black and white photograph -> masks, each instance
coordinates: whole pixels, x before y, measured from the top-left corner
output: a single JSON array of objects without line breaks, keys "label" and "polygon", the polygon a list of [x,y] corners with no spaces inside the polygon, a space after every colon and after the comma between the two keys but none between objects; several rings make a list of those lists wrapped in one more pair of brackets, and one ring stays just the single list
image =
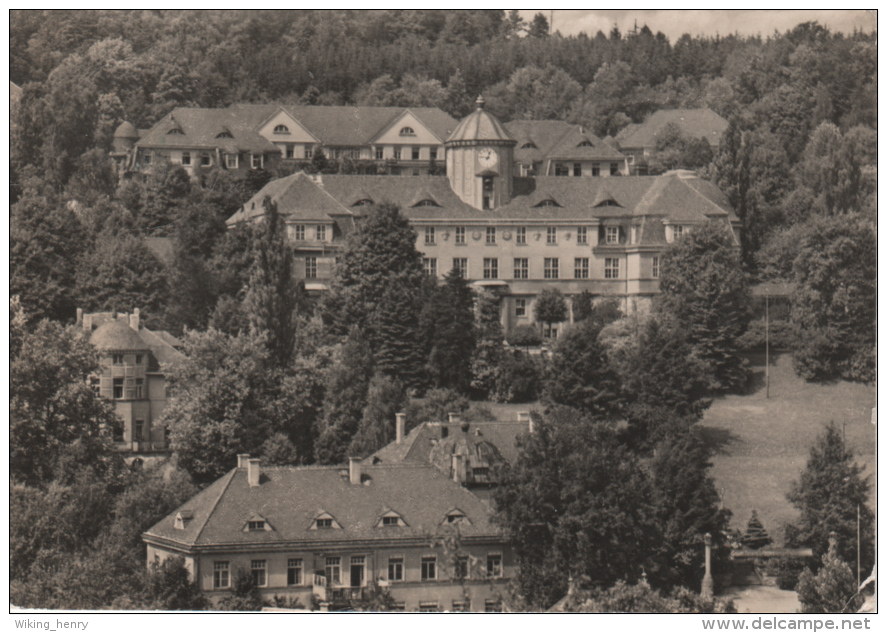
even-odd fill
[{"label": "black and white photograph", "polygon": [[675,630],[872,629],[877,617],[877,10],[453,9],[9,9],[9,367],[9,630],[113,632],[218,623],[219,612],[240,612],[236,625],[300,626],[282,614],[313,614],[310,626],[390,628],[397,612],[439,614],[411,625],[495,625],[475,614],[530,614],[526,625],[671,627]]}]

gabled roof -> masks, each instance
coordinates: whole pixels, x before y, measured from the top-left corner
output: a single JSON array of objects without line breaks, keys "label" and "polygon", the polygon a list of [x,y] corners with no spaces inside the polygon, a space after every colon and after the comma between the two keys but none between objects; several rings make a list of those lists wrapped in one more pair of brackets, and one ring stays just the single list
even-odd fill
[{"label": "gabled roof", "polygon": [[335,216],[349,216],[354,215],[342,198],[335,198],[328,193],[310,176],[301,171],[287,177],[271,181],[256,194],[237,212],[227,221],[228,226],[264,216],[264,199],[269,196],[272,202],[277,203],[279,212],[286,220],[329,221]]},{"label": "gabled roof", "polygon": [[[259,113],[247,110],[199,108],[176,108],[153,126],[137,143],[137,147],[172,149],[212,149],[219,148],[227,153],[244,152],[269,153],[280,152],[277,147],[258,133]],[[233,138],[217,138],[222,131],[229,131]],[[180,129],[183,134],[169,134],[170,130]]]},{"label": "gabled roof", "polygon": [[652,114],[641,124],[632,124],[620,131],[616,138],[621,148],[634,148],[655,147],[658,136],[669,123],[677,124],[684,134],[696,138],[706,138],[712,147],[717,147],[729,124],[728,121],[708,108],[702,109],[684,109],[660,110]]},{"label": "gabled roof", "polygon": [[[594,135],[585,127],[560,121],[532,120],[515,120],[504,125],[517,140],[515,151],[515,161],[526,164],[547,160],[621,160],[626,158],[617,148]],[[533,143],[537,149],[522,147],[527,143]],[[583,146],[584,142],[591,146]]]},{"label": "gabled roof", "polygon": [[[457,506],[469,517],[471,524],[459,525],[462,537],[499,537],[500,531],[491,521],[491,510],[484,502],[430,466],[413,464],[388,464],[374,466],[363,464],[364,484],[350,484],[347,467],[263,467],[259,486],[249,487],[246,468],[234,469],[178,508],[143,534],[143,539],[172,541],[182,546],[206,546],[288,543],[310,545],[332,541],[355,540],[365,541],[413,538],[422,540],[438,532],[442,520],[450,509]],[[274,526],[274,531],[243,531],[244,522],[257,513]],[[406,525],[377,527],[378,517],[390,508],[396,508]],[[311,529],[315,519],[323,511],[334,517],[341,529]],[[175,516],[181,510],[189,510],[194,516],[182,529],[175,529]]]},{"label": "gabled roof", "polygon": [[461,422],[425,422],[412,429],[406,436],[401,444],[393,442],[366,458],[365,463],[402,463],[406,462],[424,464],[432,463],[432,452],[442,440],[457,439],[465,436],[472,446],[482,442],[487,442],[493,445],[505,461],[513,464],[517,458],[516,440],[518,436],[529,432],[529,422],[470,422],[467,434],[463,432]]}]

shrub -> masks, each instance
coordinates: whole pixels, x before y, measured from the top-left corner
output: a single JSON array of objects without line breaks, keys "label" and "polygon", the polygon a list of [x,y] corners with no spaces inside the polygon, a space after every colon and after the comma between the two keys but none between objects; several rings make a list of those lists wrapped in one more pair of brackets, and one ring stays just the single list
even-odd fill
[{"label": "shrub", "polygon": [[516,347],[528,347],[541,345],[542,341],[541,335],[535,327],[528,325],[522,325],[514,328],[509,334],[506,339],[509,344]]},{"label": "shrub", "polygon": [[537,362],[527,354],[518,351],[504,356],[498,370],[495,388],[493,395],[495,401],[509,403],[528,402],[537,399],[541,380],[541,372]]}]

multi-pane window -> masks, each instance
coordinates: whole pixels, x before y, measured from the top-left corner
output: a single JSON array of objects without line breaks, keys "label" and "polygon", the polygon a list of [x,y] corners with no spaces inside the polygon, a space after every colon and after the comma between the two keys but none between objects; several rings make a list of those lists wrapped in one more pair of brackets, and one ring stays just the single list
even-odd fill
[{"label": "multi-pane window", "polygon": [[502,605],[501,601],[493,599],[485,599],[485,612],[490,613],[502,613]]},{"label": "multi-pane window", "polygon": [[569,176],[569,169],[567,165],[562,163],[555,163],[555,176]]},{"label": "multi-pane window", "polygon": [[309,256],[305,258],[305,277],[309,279],[317,278],[317,258],[314,256]]},{"label": "multi-pane window", "polygon": [[263,587],[267,585],[266,564],[266,560],[251,560],[251,575],[254,586],[259,587]]},{"label": "multi-pane window", "polygon": [[405,602],[393,602],[390,607],[390,611],[395,612],[404,612],[405,610]]},{"label": "multi-pane window", "polygon": [[466,244],[465,230],[465,226],[460,226],[455,228],[455,235],[454,239],[456,244]]},{"label": "multi-pane window", "polygon": [[605,235],[607,244],[619,244],[619,227],[613,226],[607,226],[606,229],[606,233]]},{"label": "multi-pane window", "polygon": [[248,531],[264,531],[266,525],[264,520],[249,520],[248,523]]},{"label": "multi-pane window", "polygon": [[470,611],[470,602],[466,600],[462,599],[463,600],[452,600],[452,612],[466,612]]},{"label": "multi-pane window", "polygon": [[498,279],[498,258],[484,258],[483,263],[483,271],[484,279]]},{"label": "multi-pane window", "polygon": [[546,242],[548,244],[557,244],[557,227],[547,227]]},{"label": "multi-pane window", "polygon": [[113,378],[113,395],[114,399],[123,399],[124,395],[124,378]]},{"label": "multi-pane window", "polygon": [[435,148],[431,148],[430,151],[430,160],[434,161],[437,160],[437,149]]},{"label": "multi-pane window", "polygon": [[582,226],[577,228],[576,237],[577,244],[587,244],[587,227]]},{"label": "multi-pane window", "polygon": [[468,279],[468,258],[453,258],[453,264],[452,268],[459,271],[462,277]]},{"label": "multi-pane window", "polygon": [[423,269],[426,276],[431,277],[437,277],[437,262],[436,258],[423,258]]},{"label": "multi-pane window", "polygon": [[[239,166],[239,155],[235,153],[236,154],[232,154],[228,153],[230,154],[225,154],[225,164],[228,169],[237,169]],[[204,166],[209,163],[203,162]],[[204,157],[204,161],[205,161],[207,157]]]},{"label": "multi-pane window", "polygon": [[486,244],[496,244],[496,227],[486,227]]},{"label": "multi-pane window", "polygon": [[210,166],[211,164],[211,155],[208,153],[203,153],[201,156],[201,165],[204,166]]},{"label": "multi-pane window", "polygon": [[144,429],[145,425],[144,420],[138,419],[134,423],[134,440],[139,441],[143,440]]},{"label": "multi-pane window", "polygon": [[263,160],[264,156],[261,154],[251,154],[251,161],[252,169],[259,169],[263,168]]},{"label": "multi-pane window", "polygon": [[420,158],[420,148],[416,147],[412,147],[412,160],[419,160]]},{"label": "multi-pane window", "polygon": [[487,556],[486,567],[487,578],[501,578],[503,573],[502,566],[502,554],[490,554]]},{"label": "multi-pane window", "polygon": [[544,258],[544,279],[559,279],[559,263],[558,258]]},{"label": "multi-pane window", "polygon": [[514,258],[514,279],[528,279],[528,258]]},{"label": "multi-pane window", "polygon": [[395,556],[393,557],[389,557],[388,562],[388,581],[403,581],[404,560],[402,556]]},{"label": "multi-pane window", "polygon": [[141,365],[142,363],[143,356],[140,354],[135,356],[135,364],[137,365]]},{"label": "multi-pane window", "polygon": [[578,177],[582,175],[582,167],[581,163],[574,163],[573,168],[573,176]]},{"label": "multi-pane window", "polygon": [[144,398],[144,378],[136,378],[134,382],[135,382],[134,389],[134,396],[136,399],[140,399]]},{"label": "multi-pane window", "polygon": [[421,559],[421,578],[423,581],[434,580],[436,579],[436,556],[423,556]]},{"label": "multi-pane window", "polygon": [[458,556],[455,562],[454,573],[456,579],[469,579],[469,558],[466,556]]},{"label": "multi-pane window", "polygon": [[319,529],[330,529],[334,526],[331,518],[319,518],[315,520],[316,527]]},{"label": "multi-pane window", "polygon": [[298,240],[305,240],[305,225],[293,225],[293,239]]},{"label": "multi-pane window", "polygon": [[190,166],[191,164],[191,156],[190,152],[186,151],[185,150],[182,154],[181,164],[184,166]]},{"label": "multi-pane window", "polygon": [[574,278],[579,279],[589,279],[589,258],[574,258]]},{"label": "multi-pane window", "polygon": [[660,257],[655,255],[652,259],[652,278],[660,278]]},{"label": "multi-pane window", "polygon": [[515,301],[515,317],[525,317],[527,314],[527,300],[522,298],[516,298]]},{"label": "multi-pane window", "polygon": [[393,155],[395,160],[400,160],[401,158],[401,153],[402,151],[400,147],[395,147],[393,150]]},{"label": "multi-pane window", "polygon": [[515,238],[516,244],[526,244],[526,227],[517,227],[515,230]]},{"label": "multi-pane window", "polygon": [[424,228],[424,243],[427,245],[431,245],[435,244],[435,228],[430,226]]},{"label": "multi-pane window", "polygon": [[600,176],[600,166],[597,162],[592,165],[592,176]]},{"label": "multi-pane window", "polygon": [[375,159],[378,160],[383,160],[384,158],[384,148],[382,147],[376,147],[375,150]]},{"label": "multi-pane window", "polygon": [[285,155],[286,159],[293,159],[295,155],[295,146],[292,144],[287,144],[285,147]]},{"label": "multi-pane window", "polygon": [[326,241],[326,225],[317,225],[315,235],[317,241]]},{"label": "multi-pane window", "polygon": [[675,225],[672,230],[673,232],[673,240],[678,240],[683,236],[684,228],[682,225]]},{"label": "multi-pane window", "polygon": [[294,558],[292,559],[288,559],[287,566],[287,584],[291,586],[296,585],[302,585],[303,562],[301,558]]},{"label": "multi-pane window", "polygon": [[116,354],[112,355],[112,363],[115,365],[122,365],[124,361],[124,358],[122,354]]},{"label": "multi-pane window", "polygon": [[619,258],[605,258],[605,268],[604,273],[605,279],[615,279],[619,278]]},{"label": "multi-pane window", "polygon": [[226,561],[217,561],[213,563],[213,589],[227,589],[230,585],[230,564]]},{"label": "multi-pane window", "polygon": [[419,602],[419,612],[426,612],[424,613],[436,612],[440,609],[437,602],[425,601]]},{"label": "multi-pane window", "polygon": [[610,166],[610,175],[615,175],[618,173],[619,165],[618,163],[611,163]]},{"label": "multi-pane window", "polygon": [[341,558],[336,556],[326,557],[325,564],[325,573],[328,585],[331,586],[338,586],[341,582]]},{"label": "multi-pane window", "polygon": [[308,144],[307,143],[304,147],[303,157],[306,159],[312,159],[314,154],[314,150],[312,145]]}]

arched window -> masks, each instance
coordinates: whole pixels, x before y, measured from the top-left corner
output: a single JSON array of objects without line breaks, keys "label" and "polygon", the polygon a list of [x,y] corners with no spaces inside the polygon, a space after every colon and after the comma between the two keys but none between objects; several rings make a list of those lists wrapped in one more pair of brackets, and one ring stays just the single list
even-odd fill
[{"label": "arched window", "polygon": [[289,134],[289,130],[287,126],[282,124],[278,125],[274,128],[273,133],[278,134]]},{"label": "arched window", "polygon": [[410,127],[406,126],[402,128],[401,129],[399,133],[400,136],[416,136],[415,131]]},{"label": "arched window", "polygon": [[233,138],[233,135],[228,131],[223,131],[218,134],[217,134],[216,138]]},{"label": "arched window", "polygon": [[533,142],[529,141],[521,145],[521,149],[537,149],[537,147]]},{"label": "arched window", "polygon": [[167,134],[170,135],[184,135],[184,133],[181,129],[177,128],[172,128],[174,129],[169,130]]},{"label": "arched window", "polygon": [[373,205],[375,203],[370,199],[361,199],[354,203],[352,206],[356,207],[369,206]]},{"label": "arched window", "polygon": [[619,203],[612,199],[607,199],[602,201],[595,205],[595,207],[622,207]]},{"label": "arched window", "polygon": [[429,199],[424,199],[412,206],[417,207],[439,207],[440,205],[433,200]]},{"label": "arched window", "polygon": [[547,199],[538,203],[535,207],[558,207],[560,206],[555,200],[551,199]]},{"label": "arched window", "polygon": [[577,147],[593,147],[592,143],[591,142],[587,140],[583,140],[582,142],[577,145]]}]

